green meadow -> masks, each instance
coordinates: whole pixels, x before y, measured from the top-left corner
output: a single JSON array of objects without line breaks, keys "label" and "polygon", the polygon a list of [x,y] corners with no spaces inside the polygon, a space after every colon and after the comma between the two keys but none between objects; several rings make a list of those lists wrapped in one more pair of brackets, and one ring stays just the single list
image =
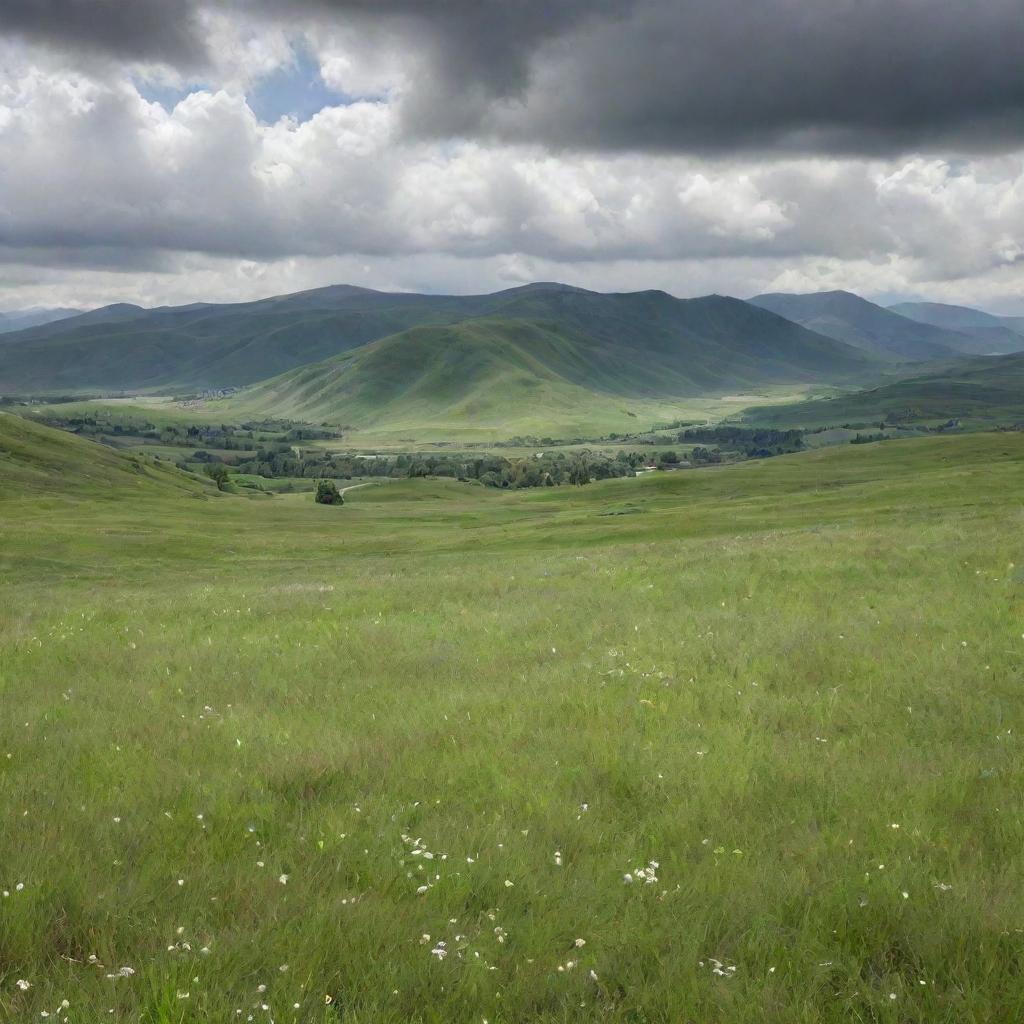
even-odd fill
[{"label": "green meadow", "polygon": [[348,492],[343,507],[316,506],[309,492],[254,499],[217,492],[210,482],[3,414],[0,421],[0,1020],[175,1023],[218,1021],[370,1024],[892,1022],[1014,1022],[1024,1017],[1024,824],[1021,805],[1024,651],[1024,435],[983,433],[837,447],[737,465],[516,492],[431,479],[373,483]]}]

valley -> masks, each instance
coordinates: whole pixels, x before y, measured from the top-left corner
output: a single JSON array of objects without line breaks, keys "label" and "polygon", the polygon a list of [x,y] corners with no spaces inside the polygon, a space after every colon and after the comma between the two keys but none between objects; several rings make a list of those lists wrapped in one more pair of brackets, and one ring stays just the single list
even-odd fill
[{"label": "valley", "polygon": [[[79,390],[56,361],[43,388],[6,395],[0,419],[0,803],[11,810],[0,843],[0,969],[28,984],[0,1007],[34,1020],[68,1002],[80,1019],[362,1021],[670,1020],[681,1002],[696,1021],[986,1020],[1024,1002],[1008,944],[1019,916],[1021,826],[1012,810],[1024,767],[1018,745],[1024,555],[1018,542],[1024,463],[1016,356],[945,355],[909,363],[863,350],[736,300],[682,303],[656,293],[609,297],[546,285],[501,299],[531,315],[495,318],[481,298],[463,319],[414,325],[250,383],[217,377],[199,386],[123,388],[125,369]],[[118,357],[122,328],[106,320],[93,366]],[[12,343],[11,373],[43,344],[42,332]],[[388,315],[424,315],[422,302],[388,297]],[[336,484],[341,503],[314,502],[320,479]],[[297,356],[280,338],[263,368]],[[426,302],[437,322],[459,303]]]}]

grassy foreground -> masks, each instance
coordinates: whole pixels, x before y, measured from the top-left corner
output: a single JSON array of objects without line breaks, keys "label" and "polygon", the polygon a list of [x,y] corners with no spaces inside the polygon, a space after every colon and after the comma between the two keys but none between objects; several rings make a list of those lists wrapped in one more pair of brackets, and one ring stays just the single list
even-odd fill
[{"label": "grassy foreground", "polygon": [[302,495],[247,502],[145,467],[122,477],[121,457],[60,434],[78,475],[55,491],[59,441],[33,425],[0,470],[0,1020],[140,1021],[509,1022],[1017,1021],[1024,1015],[1022,762],[1024,438],[1017,434],[947,437],[828,450],[731,467],[512,494],[435,481],[408,481],[352,491],[342,509],[319,507]]}]

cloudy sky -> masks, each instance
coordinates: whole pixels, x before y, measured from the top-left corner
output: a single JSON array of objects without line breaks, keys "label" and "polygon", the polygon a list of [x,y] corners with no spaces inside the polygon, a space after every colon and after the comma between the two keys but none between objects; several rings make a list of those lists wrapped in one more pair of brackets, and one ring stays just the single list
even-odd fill
[{"label": "cloudy sky", "polygon": [[678,295],[848,288],[878,299],[927,298],[1024,313],[1024,23],[1020,0],[732,0],[96,0],[1,0],[0,22],[0,309],[129,301],[151,304],[250,298],[342,281],[385,289],[484,292],[541,278],[608,290],[659,287]]}]

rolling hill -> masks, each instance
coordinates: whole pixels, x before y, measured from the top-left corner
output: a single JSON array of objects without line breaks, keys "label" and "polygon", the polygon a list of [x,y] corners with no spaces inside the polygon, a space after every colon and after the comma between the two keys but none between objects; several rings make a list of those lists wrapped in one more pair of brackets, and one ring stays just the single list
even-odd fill
[{"label": "rolling hill", "polygon": [[967,426],[982,427],[1024,422],[1024,352],[1002,356],[962,359],[924,373],[878,387],[822,399],[747,410],[745,418],[760,425],[782,427],[817,427],[848,423],[909,422],[939,422],[952,419],[963,420]]},{"label": "rolling hill", "polygon": [[108,447],[12,414],[0,412],[0,499],[31,496],[63,502],[83,499],[120,501],[127,496],[159,496],[173,493],[201,495],[218,493],[214,487],[169,465],[161,465],[145,458],[119,453]]},{"label": "rolling hill", "polygon": [[[673,398],[774,383],[819,382],[866,373],[874,365],[860,353],[732,298],[711,297],[680,302],[656,292],[622,297],[600,296],[602,300],[620,299],[616,318],[596,317],[591,331],[584,330],[580,296],[565,295],[563,315],[557,320],[495,317],[410,329],[321,362],[304,366],[253,386],[216,405],[236,414],[284,416],[380,430],[493,430],[508,434],[634,430],[646,420],[671,418]],[[646,329],[635,319],[646,311]]]},{"label": "rolling hill", "polygon": [[938,303],[916,302],[907,302],[888,307],[890,311],[919,322],[954,331],[974,340],[975,344],[969,348],[962,344],[960,349],[982,355],[991,354],[1006,354],[1024,350],[1024,317],[1002,317],[972,308]]},{"label": "rolling hill", "polygon": [[831,291],[809,294],[770,293],[756,296],[749,300],[753,304],[772,311],[823,335],[842,341],[890,361],[924,361],[947,358],[956,353],[973,352],[972,342],[967,336],[954,331],[912,320],[846,291]]},{"label": "rolling hill", "polygon": [[[711,296],[698,300],[681,300],[659,291],[604,295],[562,285],[541,283],[481,296],[440,296],[384,293],[348,286],[336,286],[246,303],[225,305],[201,304],[147,310],[127,305],[106,307],[57,323],[11,334],[0,348],[0,394],[184,390],[248,385],[415,327],[452,324],[483,317],[552,320],[595,339],[657,351],[686,353],[692,386],[715,387],[724,380],[722,362],[739,358],[738,376],[755,372],[759,363],[774,381],[779,360],[800,371],[796,380],[840,377],[870,364],[866,358],[738,300]],[[795,341],[800,352],[786,354],[786,346]]]}]

